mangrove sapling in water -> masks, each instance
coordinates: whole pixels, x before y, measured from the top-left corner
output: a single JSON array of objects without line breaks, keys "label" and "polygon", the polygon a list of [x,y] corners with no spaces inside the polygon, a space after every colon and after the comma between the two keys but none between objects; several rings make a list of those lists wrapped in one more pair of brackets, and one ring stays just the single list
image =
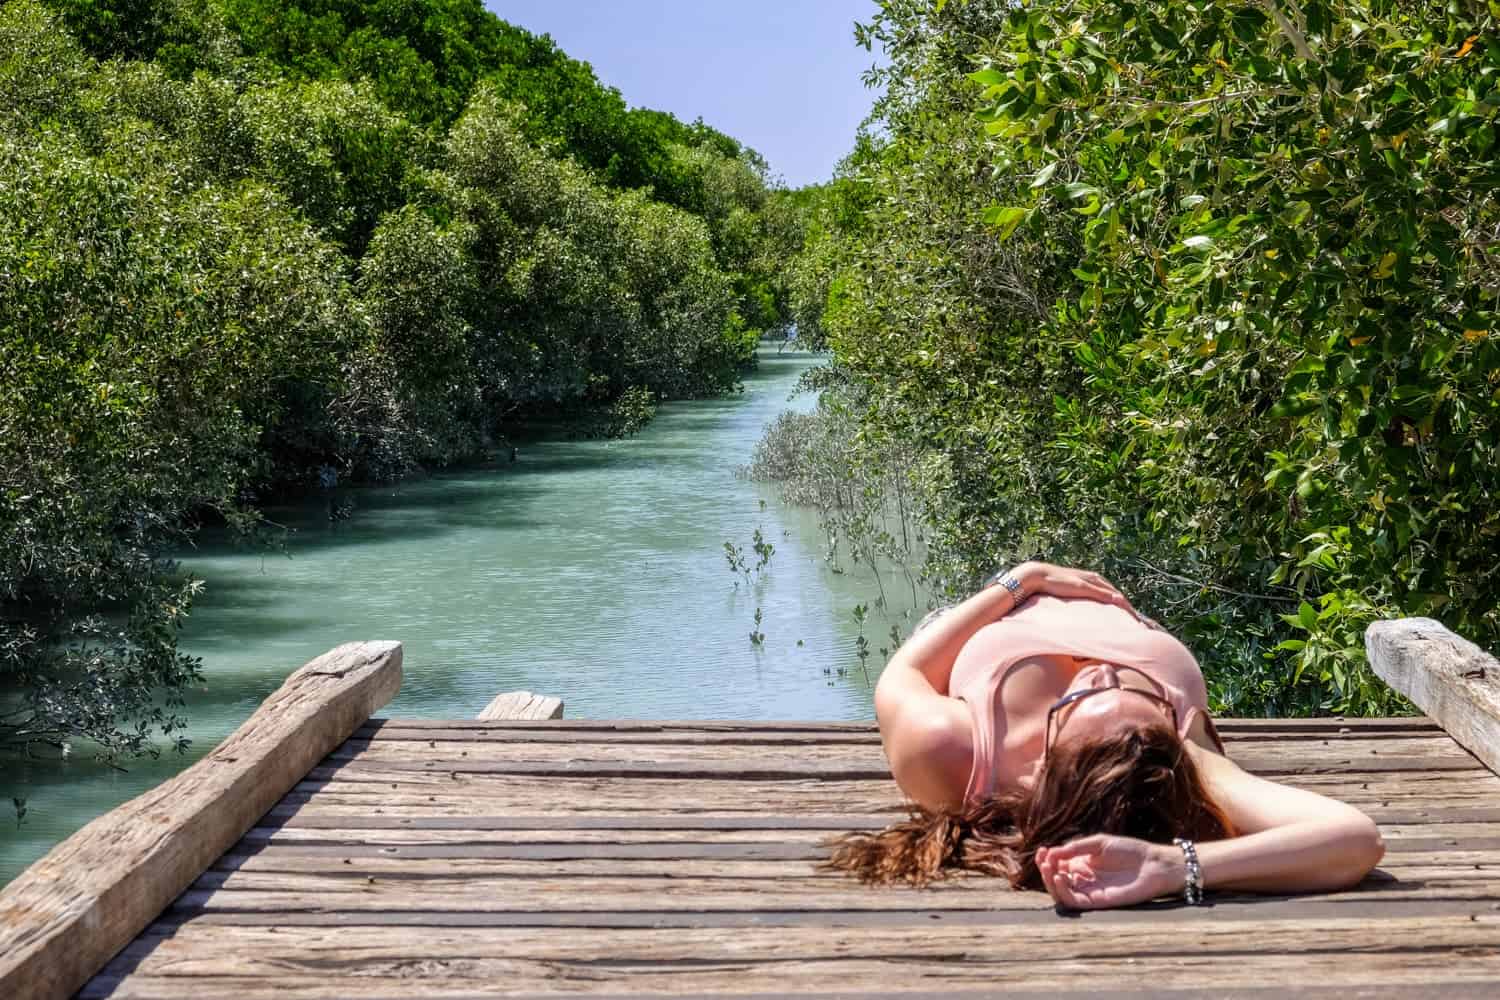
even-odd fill
[{"label": "mangrove sapling in water", "polygon": [[855,640],[856,653],[858,657],[867,685],[870,681],[867,664],[870,653],[869,643],[864,633],[864,627],[866,623],[868,614],[868,606],[863,604],[856,604],[852,612],[852,617],[861,630]]},{"label": "mangrove sapling in water", "polygon": [[[731,572],[742,579],[748,592],[752,585],[762,583],[765,572],[775,551],[775,546],[766,540],[761,525],[754,529],[750,548],[757,558],[752,566],[747,560],[745,550],[731,541],[725,540],[723,547],[726,561]],[[753,626],[749,633],[750,642],[759,649],[764,643],[765,635],[761,628],[764,618],[763,609],[757,605],[753,618]],[[738,579],[733,586],[737,592],[741,583]]]},{"label": "mangrove sapling in water", "polygon": [[[866,681],[871,645],[863,630],[872,606],[889,616],[907,617],[924,603],[920,585],[927,582],[919,568],[925,556],[925,532],[918,498],[928,494],[918,488],[924,468],[917,449],[887,437],[880,440],[861,432],[851,416],[853,402],[837,384],[814,385],[823,392],[818,410],[812,414],[782,413],[767,429],[750,464],[739,473],[750,479],[777,483],[786,502],[815,509],[827,540],[824,559],[832,573],[842,575],[853,567],[866,566],[874,577],[878,595],[869,604],[859,604],[851,611],[861,630],[855,645]],[[897,569],[907,583],[911,604],[885,587],[885,574]],[[898,626],[890,626],[891,645],[879,648],[886,659],[903,641]]]},{"label": "mangrove sapling in water", "polygon": [[[743,576],[748,580],[749,573],[744,561],[742,550],[731,541],[725,541],[723,547],[730,571],[736,575]],[[739,585],[737,581],[734,587],[738,588]]]}]

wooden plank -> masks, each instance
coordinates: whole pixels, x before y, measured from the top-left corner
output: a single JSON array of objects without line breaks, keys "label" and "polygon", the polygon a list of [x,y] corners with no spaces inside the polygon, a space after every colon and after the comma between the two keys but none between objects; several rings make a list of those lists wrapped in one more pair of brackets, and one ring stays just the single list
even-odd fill
[{"label": "wooden plank", "polygon": [[[479,722],[475,720],[372,719],[357,731],[365,736],[388,728],[439,731],[473,730],[594,731],[605,733],[759,733],[796,732],[859,733],[879,735],[875,722],[738,721],[710,720],[588,720],[576,719],[547,721]],[[1277,732],[1291,734],[1348,731],[1432,731],[1438,723],[1430,717],[1405,717],[1359,718],[1335,717],[1303,718],[1237,718],[1215,719],[1216,727],[1224,734],[1244,732]]]},{"label": "wooden plank", "polygon": [[[432,979],[451,968],[465,975],[476,974],[471,962],[489,963],[517,958],[584,966],[606,953],[613,964],[734,963],[750,968],[792,962],[867,960],[963,961],[997,951],[993,929],[973,926],[937,926],[920,928],[831,928],[812,936],[784,928],[748,928],[731,935],[718,930],[687,929],[671,930],[633,929],[578,934],[567,929],[507,928],[436,928],[417,937],[404,927],[310,928],[298,935],[296,951],[288,950],[287,935],[270,928],[223,925],[185,925],[170,936],[142,938],[132,944],[114,961],[88,996],[147,977],[177,980],[184,996],[205,976],[260,976],[270,981],[290,972],[293,976],[388,975],[401,968],[421,968]],[[1399,954],[1423,951],[1483,951],[1494,946],[1495,918],[1478,921],[1456,916],[1385,920],[1378,935],[1365,925],[1319,920],[1300,922],[1255,920],[1237,924],[1179,920],[1168,926],[1118,926],[1106,934],[1077,922],[1055,920],[1009,928],[1004,943],[1011,963],[1065,961],[1086,955],[1096,959],[1156,961],[1182,954],[1216,955],[1229,962],[1250,951],[1306,959],[1329,954]],[[1348,987],[1353,970],[1347,969],[1331,981]],[[1214,979],[1215,993],[1226,984]]]},{"label": "wooden plank", "polygon": [[[750,928],[731,936],[714,929],[620,929],[605,938],[550,928],[438,928],[419,937],[393,927],[310,928],[297,936],[298,954],[289,955],[286,935],[264,927],[192,923],[136,940],[111,964],[111,971],[186,976],[216,971],[220,974],[253,974],[263,963],[286,959],[291,966],[308,972],[357,960],[367,969],[422,956],[437,960],[523,956],[538,960],[583,962],[598,957],[604,945],[611,957],[629,961],[687,962],[700,961],[810,960],[821,957],[876,958],[900,955],[921,958],[968,955],[994,949],[994,933],[980,925],[953,926],[938,922],[916,935],[908,927],[828,928],[827,935],[806,935],[779,928]],[[1170,924],[1120,925],[1104,935],[1083,921],[1055,919],[1017,926],[1005,936],[1014,961],[1061,959],[1083,954],[1112,959],[1190,951],[1226,955],[1256,950],[1291,955],[1362,952],[1389,953],[1428,949],[1495,948],[1500,916],[1401,917],[1379,921],[1376,934],[1370,924],[1322,919],[1291,921],[1256,918],[1234,923],[1197,920],[1194,913],[1178,910]]]},{"label": "wooden plank", "polygon": [[1473,643],[1430,618],[1410,618],[1371,623],[1364,636],[1369,662],[1379,676],[1436,720],[1455,740],[1482,760],[1493,771],[1500,774],[1500,662]]},{"label": "wooden plank", "polygon": [[[326,794],[306,803],[282,803],[273,808],[265,821],[269,825],[307,821],[329,822],[341,827],[358,826],[364,817],[419,821],[431,818],[449,820],[466,827],[473,818],[488,817],[508,809],[540,811],[535,799],[509,802],[493,798],[454,800],[425,797],[386,802],[369,796],[338,796]],[[1440,796],[1389,798],[1362,793],[1352,794],[1334,790],[1335,796],[1371,814],[1379,822],[1386,822],[1383,810],[1398,810],[1397,819],[1408,811],[1468,803],[1486,809],[1496,806],[1495,796],[1445,800]],[[620,805],[607,801],[545,803],[546,816],[561,819],[581,817],[601,818],[612,815],[626,817],[654,815],[660,809],[678,807],[676,803],[630,801]],[[866,809],[859,800],[846,796],[808,802],[809,812],[843,812],[862,814],[877,827],[905,818],[905,810],[894,804],[893,797],[874,795]],[[683,815],[721,818],[755,814],[747,809],[735,810],[732,806],[680,806]],[[775,811],[795,808],[795,801],[774,804]],[[868,828],[868,824],[849,824],[848,830]]]},{"label": "wooden plank", "polygon": [[[353,877],[455,876],[468,873],[484,876],[563,877],[577,876],[660,877],[664,869],[660,861],[635,859],[424,859],[367,852],[306,854],[293,851],[261,850],[250,853],[228,853],[215,862],[210,872],[272,872],[322,874],[337,872]],[[1384,879],[1383,873],[1400,879],[1453,878],[1479,871],[1488,879],[1500,870],[1500,849],[1435,852],[1392,853],[1383,859],[1373,878]],[[771,879],[787,876],[806,877],[816,876],[843,881],[850,877],[842,873],[821,871],[816,861],[767,859],[735,860],[678,859],[672,862],[671,871],[677,878],[720,877]]]},{"label": "wooden plank", "polygon": [[[1286,996],[1328,998],[1332,1000],[1409,1000],[1416,996],[1422,1000],[1474,1000],[1477,986],[1471,981],[1445,982],[1428,981],[1418,989],[1408,985],[1364,984],[1353,986],[1320,987],[1304,985],[1289,993],[1287,986],[1241,986],[1214,992],[1216,1000],[1285,1000]],[[997,994],[993,988],[936,987],[929,989],[891,991],[876,989],[763,993],[757,991],[716,994],[736,1000],[786,1000],[789,996],[804,1000],[952,1000],[956,998],[991,998]],[[1103,990],[1089,990],[1087,986],[1039,991],[1007,986],[1003,995],[1009,1000],[1078,1000],[1103,996],[1125,1000],[1172,1000],[1176,998],[1200,998],[1205,995],[1201,985],[1176,988],[1149,987],[1137,988],[1113,986]],[[625,992],[589,988],[586,995],[592,1000],[682,1000],[682,993],[643,991],[637,987]],[[445,988],[438,995],[444,1000],[488,1000],[497,995],[493,987],[474,993]],[[570,992],[511,992],[504,994],[508,1000],[551,1000],[578,995],[576,989]],[[360,1000],[415,1000],[410,992],[370,993],[360,989]],[[1150,980],[1138,970],[1133,983],[1140,984]],[[136,1000],[157,996],[149,992],[135,994]],[[231,991],[223,995],[230,1000],[239,1000],[239,995]],[[132,981],[131,989],[145,990],[144,984]],[[163,995],[163,1000],[182,1000],[171,993]],[[895,968],[892,978],[899,979],[899,968]],[[347,1000],[347,995],[334,994],[340,1000]],[[116,996],[108,992],[94,995]]]},{"label": "wooden plank", "polygon": [[[577,911],[808,909],[911,909],[918,906],[957,909],[1012,907],[1052,909],[1050,898],[1039,892],[1015,892],[1002,880],[991,878],[952,878],[923,889],[865,886],[854,880],[808,870],[774,879],[721,876],[680,876],[668,865],[655,876],[610,874],[528,877],[514,875],[494,876],[467,870],[460,874],[371,874],[334,866],[326,872],[207,871],[181,896],[176,907],[209,910],[255,909],[269,912],[398,909],[504,912],[564,909]],[[1435,869],[1423,878],[1387,872],[1368,879],[1353,892],[1372,905],[1389,898],[1428,898],[1500,902],[1500,871],[1456,867]]]},{"label": "wooden plank", "polygon": [[[826,731],[817,729],[758,731],[693,731],[656,729],[617,731],[490,727],[462,724],[451,729],[435,723],[428,727],[410,728],[394,723],[378,728],[363,728],[351,738],[362,743],[383,742],[419,742],[434,745],[452,741],[484,743],[553,743],[573,745],[588,743],[614,746],[644,744],[716,746],[720,745],[855,746],[880,747],[879,734],[873,731]],[[1228,747],[1263,743],[1292,746],[1307,740],[1330,742],[1402,740],[1422,741],[1449,740],[1447,734],[1438,726],[1384,728],[1356,727],[1339,726],[1289,732],[1266,729],[1220,731]]]},{"label": "wooden plank", "polygon": [[[339,844],[372,847],[411,845],[581,844],[686,843],[740,843],[821,844],[841,831],[818,828],[696,829],[611,829],[605,828],[525,830],[423,829],[341,830],[259,827],[247,832],[238,845],[241,851],[266,846],[282,847]],[[1489,822],[1448,824],[1439,826],[1420,822],[1413,824],[1381,823],[1382,835],[1388,840],[1439,837],[1452,840],[1500,834],[1500,825]],[[872,829],[868,823],[860,828]]]},{"label": "wooden plank", "polygon": [[[702,996],[741,992],[751,981],[758,991],[794,995],[814,991],[858,991],[891,985],[894,976],[904,988],[1072,990],[1104,989],[1148,975],[1153,986],[1183,989],[1212,983],[1214,991],[1275,983],[1292,988],[1308,974],[1305,968],[1290,968],[1283,954],[1238,951],[1229,956],[1213,951],[1120,958],[1097,958],[1080,949],[1065,957],[1037,959],[996,943],[956,955],[855,958],[828,956],[671,963],[619,960],[539,961],[526,958],[459,959],[429,964],[425,976],[413,976],[410,963],[362,970],[356,981],[360,997],[381,993],[412,998],[452,996],[455,992],[500,995],[518,992],[576,993],[587,990],[646,991]],[[1319,983],[1349,989],[1363,984],[1402,985],[1420,991],[1433,981],[1491,983],[1500,975],[1500,953],[1480,946],[1470,949],[1436,947],[1426,950],[1363,952],[1356,961],[1317,961]],[[274,975],[128,976],[116,985],[106,982],[82,996],[134,1000],[164,996],[234,996],[243,1000],[342,996],[355,982],[332,980],[327,967],[296,971],[282,967]]]},{"label": "wooden plank", "polygon": [[[904,798],[889,774],[838,770],[803,772],[771,769],[747,775],[737,772],[698,776],[687,770],[645,768],[604,774],[583,771],[554,774],[545,782],[550,806],[571,800],[573,793],[616,791],[635,794],[634,807],[652,808],[647,794],[660,795],[678,807],[701,811],[710,803],[738,802],[743,810],[748,794],[808,795],[807,802],[782,811],[808,809],[816,798],[887,793],[887,807],[898,807]],[[457,760],[446,767],[402,767],[380,762],[353,762],[313,768],[287,801],[302,801],[314,792],[348,796],[379,794],[386,788],[413,794],[458,794],[459,789],[478,795],[507,795],[509,790],[537,791],[540,779],[528,770],[517,773]],[[1351,765],[1343,768],[1310,767],[1297,774],[1273,776],[1284,784],[1321,790],[1346,789],[1400,797],[1444,794],[1467,798],[1500,795],[1500,780],[1482,768],[1386,769],[1378,765],[1368,769]]]},{"label": "wooden plank", "polygon": [[[512,740],[501,742],[469,741],[374,741],[350,739],[330,754],[326,765],[347,762],[363,767],[380,762],[434,768],[460,763],[477,768],[514,764],[567,764],[573,768],[686,764],[728,772],[773,769],[780,771],[804,770],[809,774],[852,771],[889,773],[888,763],[880,745],[770,744],[619,744],[592,741],[540,742]],[[1424,769],[1420,764],[1429,762],[1433,769],[1484,769],[1483,764],[1450,739],[1425,737],[1350,741],[1308,740],[1286,745],[1229,744],[1230,757],[1250,769],[1285,770],[1289,766],[1342,767],[1355,770]]]},{"label": "wooden plank", "polygon": [[[420,858],[502,858],[550,860],[585,858],[656,859],[664,862],[682,859],[710,859],[743,860],[767,859],[823,861],[829,853],[818,838],[805,837],[712,839],[671,837],[642,839],[638,836],[598,840],[576,839],[560,836],[550,840],[396,844],[300,843],[269,845],[263,849],[307,856],[323,856],[337,859],[376,856]],[[1493,825],[1433,828],[1419,827],[1382,827],[1387,854],[1490,850],[1500,846],[1500,831]],[[254,850],[256,845],[246,845],[243,850]]]},{"label": "wooden plank", "polygon": [[[873,780],[718,780],[647,777],[558,777],[545,782],[546,794],[539,799],[537,779],[526,776],[445,771],[351,770],[315,770],[272,810],[273,819],[301,815],[349,815],[349,806],[372,816],[534,814],[629,812],[659,815],[665,810],[684,814],[747,813],[899,813],[904,799],[890,777]],[[1449,799],[1452,806],[1500,806],[1500,780],[1483,771],[1388,773],[1353,772],[1297,775],[1285,779],[1287,784],[1329,794],[1354,803],[1416,803],[1426,807]]]},{"label": "wooden plank", "polygon": [[[667,761],[639,758],[533,760],[474,756],[458,759],[390,759],[361,757],[309,775],[315,780],[348,776],[370,771],[393,771],[530,776],[536,778],[578,777],[609,778],[650,777],[684,780],[708,779],[750,781],[803,780],[875,781],[888,777],[891,769],[882,761],[871,765],[817,759],[814,753],[808,760],[779,764],[774,761],[757,762],[752,759],[717,759],[702,755]],[[1487,769],[1472,757],[1370,756],[1355,760],[1343,754],[1300,759],[1280,755],[1271,757],[1236,756],[1236,762],[1249,772],[1268,777],[1321,774],[1460,771],[1488,777]]]},{"label": "wooden plank", "polygon": [[[576,931],[621,928],[692,928],[795,927],[819,930],[834,927],[904,927],[917,934],[926,926],[1011,926],[1045,922],[1056,926],[1058,913],[1048,909],[949,909],[921,906],[920,902],[907,910],[869,909],[834,910],[775,909],[696,911],[692,910],[582,911],[555,909],[520,912],[485,912],[450,910],[337,910],[329,912],[186,911],[165,913],[155,926],[163,934],[190,923],[243,926],[334,927],[375,926],[408,927],[566,927]],[[1332,896],[1268,897],[1222,897],[1210,893],[1209,904],[1196,910],[1193,919],[1209,922],[1225,921],[1331,919],[1348,922],[1380,922],[1401,917],[1445,917],[1457,914],[1477,920],[1500,912],[1500,904],[1494,901],[1391,897],[1372,910],[1364,892]],[[1165,902],[1127,909],[1064,914],[1067,919],[1110,925],[1168,923],[1182,919],[1182,905]]]},{"label": "wooden plank", "polygon": [[[393,817],[389,816],[340,817],[297,814],[276,825],[255,827],[245,837],[268,836],[277,831],[328,830],[359,834],[384,830],[459,830],[475,832],[505,830],[817,830],[831,833],[879,829],[889,821],[886,817],[863,814],[820,814],[770,815],[760,812],[736,815],[673,814],[541,815],[515,814],[502,815]],[[1500,823],[1500,805],[1484,807],[1453,806],[1444,798],[1442,804],[1420,808],[1393,807],[1377,811],[1379,821],[1388,823],[1439,825],[1453,823]]]},{"label": "wooden plank", "polygon": [[0,996],[66,997],[75,991],[252,825],[317,762],[395,694],[401,683],[401,645],[393,641],[344,644],[300,668],[234,733],[207,756],[182,773],[90,823],[21,874],[0,893]]},{"label": "wooden plank", "polygon": [[476,717],[476,721],[536,721],[562,719],[565,704],[559,698],[522,691],[517,691],[498,694]]}]

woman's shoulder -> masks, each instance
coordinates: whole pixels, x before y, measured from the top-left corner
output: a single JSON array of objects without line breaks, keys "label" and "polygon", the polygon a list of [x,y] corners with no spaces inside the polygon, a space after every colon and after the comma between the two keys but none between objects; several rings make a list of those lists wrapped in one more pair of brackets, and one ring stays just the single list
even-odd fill
[{"label": "woman's shoulder", "polygon": [[893,776],[905,794],[928,809],[954,808],[961,805],[974,763],[974,734],[969,710],[963,702],[953,698],[940,698],[917,712],[905,712],[893,718],[889,725],[882,725],[882,737]]}]

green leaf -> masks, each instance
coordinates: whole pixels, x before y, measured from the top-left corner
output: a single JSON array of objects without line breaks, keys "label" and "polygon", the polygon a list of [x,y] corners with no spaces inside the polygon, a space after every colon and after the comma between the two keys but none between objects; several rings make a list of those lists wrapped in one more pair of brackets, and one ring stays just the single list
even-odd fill
[{"label": "green leaf", "polygon": [[1057,171],[1060,165],[1060,161],[1055,161],[1047,165],[1037,172],[1030,185],[1031,189],[1037,189],[1046,185]]},{"label": "green leaf", "polygon": [[1306,201],[1295,201],[1286,205],[1278,216],[1278,221],[1289,227],[1295,227],[1301,224],[1311,212],[1312,206]]},{"label": "green leaf", "polygon": [[1028,209],[1017,206],[992,206],[985,211],[983,218],[986,223],[999,227],[999,238],[1002,242],[1009,239],[1019,225],[1027,217]]},{"label": "green leaf", "polygon": [[1075,200],[1099,194],[1098,189],[1091,185],[1080,182],[1073,182],[1064,186],[1063,190],[1067,197]]},{"label": "green leaf", "polygon": [[1268,412],[1271,417],[1276,419],[1302,416],[1318,408],[1320,404],[1317,399],[1300,396],[1296,396],[1281,400],[1272,406]]}]

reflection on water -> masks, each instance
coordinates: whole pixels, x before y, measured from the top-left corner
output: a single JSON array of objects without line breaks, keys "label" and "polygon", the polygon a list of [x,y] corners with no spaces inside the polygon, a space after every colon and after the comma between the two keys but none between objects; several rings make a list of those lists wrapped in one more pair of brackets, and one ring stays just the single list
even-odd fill
[{"label": "reflection on water", "polygon": [[[855,654],[854,604],[874,602],[874,578],[828,571],[815,517],[780,506],[774,492],[735,478],[764,428],[783,408],[811,409],[811,397],[787,398],[809,358],[769,354],[740,396],[667,405],[641,435],[624,441],[544,441],[520,446],[516,461],[383,488],[340,491],[334,503],[351,509],[348,517],[331,517],[329,499],[267,513],[293,530],[282,553],[248,551],[211,537],[182,557],[187,569],[208,583],[184,636],[183,649],[203,659],[205,685],[189,698],[193,755],[129,763],[125,774],[84,761],[7,766],[6,793],[30,799],[24,825],[0,819],[0,883],[86,821],[178,771],[234,729],[295,667],[339,643],[355,639],[399,639],[405,646],[405,678],[400,695],[381,714],[404,717],[471,718],[499,691],[524,689],[562,697],[568,718],[663,718],[859,720],[873,717],[871,694]],[[747,550],[756,527],[777,548],[765,572],[749,586],[730,572],[722,547],[729,540]],[[864,628],[872,650],[887,645],[888,619],[874,612]],[[762,608],[764,644],[757,648],[749,639],[756,607]],[[884,659],[876,652],[869,660],[871,682]]]}]

